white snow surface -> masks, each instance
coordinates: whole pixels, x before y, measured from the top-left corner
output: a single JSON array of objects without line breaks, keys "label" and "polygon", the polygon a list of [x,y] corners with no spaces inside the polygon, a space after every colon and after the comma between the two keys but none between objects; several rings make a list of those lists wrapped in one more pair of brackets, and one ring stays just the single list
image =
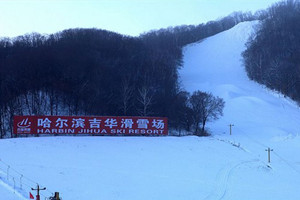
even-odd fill
[{"label": "white snow surface", "polygon": [[[184,66],[180,73],[184,87],[191,92],[198,90],[207,91],[223,98],[226,103],[223,118],[208,124],[208,128],[213,134],[209,137],[198,137],[194,136],[178,137],[50,137],[7,139],[0,140],[0,199],[14,200],[27,198],[31,187],[36,187],[35,182],[47,187],[47,191],[42,191],[42,199],[49,196],[51,192],[59,191],[64,200],[76,200],[89,199],[100,200],[104,199],[115,200],[211,200],[287,200],[300,199],[300,112],[298,106],[292,101],[248,79],[242,64],[241,53],[245,48],[244,44],[258,22],[243,22],[229,30],[208,38],[200,43],[189,45],[184,49]],[[18,179],[20,173],[24,175],[22,190],[18,180],[14,189],[12,178]],[[271,147],[271,164],[267,164],[267,153],[265,149]],[[9,181],[7,181],[7,164],[11,165]],[[229,124],[234,124],[231,135],[229,135]]]}]

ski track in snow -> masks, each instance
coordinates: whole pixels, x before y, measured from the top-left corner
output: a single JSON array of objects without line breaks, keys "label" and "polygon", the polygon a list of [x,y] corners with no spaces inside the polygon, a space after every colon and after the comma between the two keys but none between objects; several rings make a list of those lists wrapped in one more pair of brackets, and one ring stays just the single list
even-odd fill
[{"label": "ski track in snow", "polygon": [[225,198],[226,195],[226,199],[231,199],[230,196],[229,191],[228,193],[229,181],[230,178],[233,174],[235,169],[242,165],[255,162],[259,162],[259,160],[249,160],[251,161],[246,161],[230,164],[225,165],[222,169],[220,169],[215,179],[215,185],[213,189],[209,195],[205,198],[202,200],[221,200]]},{"label": "ski track in snow", "polygon": [[[237,162],[224,165],[218,172],[216,177],[214,186],[211,192],[202,200],[221,200],[225,198],[226,199],[231,199],[230,193],[227,187],[231,187],[230,182],[229,184],[230,178],[234,175],[234,171],[239,167],[246,164],[253,163],[261,163],[261,165],[269,167],[268,165],[259,159],[251,159],[253,160]],[[239,145],[241,144],[235,144],[237,143],[228,140],[220,139],[216,137],[212,137],[218,141],[225,143],[245,152],[250,154],[252,153],[248,151],[243,147]]]}]

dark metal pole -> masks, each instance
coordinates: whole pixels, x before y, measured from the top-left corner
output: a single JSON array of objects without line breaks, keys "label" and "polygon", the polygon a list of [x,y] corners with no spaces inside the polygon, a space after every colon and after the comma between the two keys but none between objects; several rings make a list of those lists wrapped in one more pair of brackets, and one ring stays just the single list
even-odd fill
[{"label": "dark metal pole", "polygon": [[31,188],[32,190],[36,190],[37,191],[36,200],[40,200],[40,193],[39,195],[40,191],[41,190],[46,190],[46,187],[45,187],[41,189],[38,184],[37,185],[37,189]]},{"label": "dark metal pole", "polygon": [[270,155],[271,151],[272,151],[274,150],[269,148],[264,151],[268,151],[268,163],[272,162],[271,161],[271,157],[270,159],[271,153]]},{"label": "dark metal pole", "polygon": [[233,124],[228,125],[230,126],[230,135],[232,135],[232,127],[235,125]]}]

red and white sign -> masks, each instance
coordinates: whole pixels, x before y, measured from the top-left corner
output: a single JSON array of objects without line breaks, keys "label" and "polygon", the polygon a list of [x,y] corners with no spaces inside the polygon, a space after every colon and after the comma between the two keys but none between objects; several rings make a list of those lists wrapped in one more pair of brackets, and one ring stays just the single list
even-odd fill
[{"label": "red and white sign", "polygon": [[17,134],[88,134],[111,135],[168,135],[168,123],[167,118],[155,117],[117,117],[107,116],[103,117],[95,116],[88,117],[84,116],[14,116],[14,133]]}]

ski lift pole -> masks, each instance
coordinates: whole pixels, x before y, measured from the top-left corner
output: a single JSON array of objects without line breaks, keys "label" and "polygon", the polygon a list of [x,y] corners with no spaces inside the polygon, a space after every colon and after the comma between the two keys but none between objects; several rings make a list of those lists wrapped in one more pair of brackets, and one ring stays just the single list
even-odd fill
[{"label": "ski lift pole", "polygon": [[229,124],[230,130],[230,135],[232,135],[232,127],[235,125],[233,124]]},{"label": "ski lift pole", "polygon": [[10,166],[8,164],[7,173],[7,179],[9,182],[9,172]]},{"label": "ski lift pole", "polygon": [[12,179],[14,184],[13,189],[15,194],[15,186],[16,188],[15,184],[16,185],[14,176]]},{"label": "ski lift pole", "polygon": [[37,191],[36,200],[40,200],[40,193],[39,195],[40,191],[41,190],[46,190],[46,187],[42,188],[40,188],[38,184],[37,183],[37,188],[36,189],[32,188],[30,189],[35,190]]},{"label": "ski lift pole", "polygon": [[268,151],[268,163],[272,162],[271,161],[270,156],[270,152],[274,150],[269,148],[264,151]]},{"label": "ski lift pole", "polygon": [[21,173],[20,180],[20,187],[22,190],[22,181],[23,175]]}]

